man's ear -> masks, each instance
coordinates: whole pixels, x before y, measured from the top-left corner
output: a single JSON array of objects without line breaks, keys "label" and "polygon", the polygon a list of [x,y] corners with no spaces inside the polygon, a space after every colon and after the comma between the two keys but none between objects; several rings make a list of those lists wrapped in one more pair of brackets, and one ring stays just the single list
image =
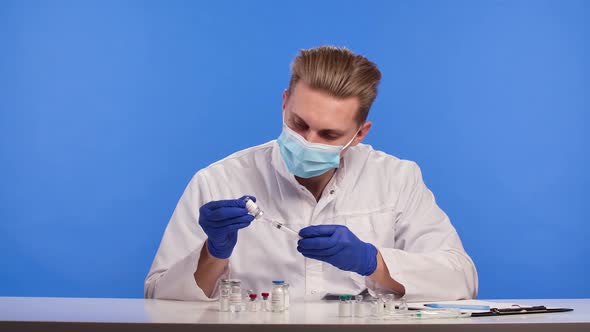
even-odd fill
[{"label": "man's ear", "polygon": [[282,111],[284,111],[286,107],[287,97],[288,99],[288,92],[286,88],[283,92],[282,97]]},{"label": "man's ear", "polygon": [[372,126],[372,125],[371,121],[368,121],[364,122],[357,134],[355,138],[351,144],[351,146],[354,146],[362,142],[367,135]]}]

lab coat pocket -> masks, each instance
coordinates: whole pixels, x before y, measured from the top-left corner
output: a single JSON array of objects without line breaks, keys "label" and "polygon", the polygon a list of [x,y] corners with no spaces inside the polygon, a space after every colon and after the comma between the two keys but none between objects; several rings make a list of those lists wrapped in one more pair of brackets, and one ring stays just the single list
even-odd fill
[{"label": "lab coat pocket", "polygon": [[[345,224],[360,240],[374,245],[378,248],[382,247],[393,248],[395,239],[395,213],[390,209],[386,209],[368,213],[352,214],[344,217]],[[365,282],[365,277],[354,272],[350,272],[350,277],[357,286],[360,292],[368,287]]]},{"label": "lab coat pocket", "polygon": [[372,244],[378,247],[394,248],[395,230],[395,216],[392,210],[388,209],[369,213],[353,214],[344,217],[345,225],[361,240]]}]

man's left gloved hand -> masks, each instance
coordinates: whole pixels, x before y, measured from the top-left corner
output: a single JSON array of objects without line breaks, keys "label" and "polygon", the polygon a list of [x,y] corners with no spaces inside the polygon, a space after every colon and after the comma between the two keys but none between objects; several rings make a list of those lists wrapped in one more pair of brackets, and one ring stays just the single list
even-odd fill
[{"label": "man's left gloved hand", "polygon": [[371,275],[375,270],[377,266],[377,250],[374,245],[362,241],[351,232],[346,226],[338,225],[318,225],[306,227],[300,230],[299,235],[304,238],[299,240],[297,250],[306,257],[323,261],[331,264],[340,269],[348,271],[352,271],[364,276]]}]

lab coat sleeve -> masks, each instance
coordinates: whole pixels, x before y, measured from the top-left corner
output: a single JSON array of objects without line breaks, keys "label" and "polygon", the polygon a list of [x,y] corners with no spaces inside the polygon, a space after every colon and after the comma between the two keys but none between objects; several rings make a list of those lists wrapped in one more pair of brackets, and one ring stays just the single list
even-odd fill
[{"label": "lab coat sleeve", "polygon": [[185,190],[166,228],[158,250],[144,284],[144,298],[180,300],[194,301],[201,300],[213,300],[217,294],[217,285],[211,299],[207,297],[203,291],[196,283],[194,277],[199,257],[207,237],[198,224],[198,210],[201,205],[210,200],[211,196],[205,176],[202,171],[194,176]]},{"label": "lab coat sleeve", "polygon": [[[446,214],[437,206],[434,196],[424,183],[418,165],[412,162],[407,162],[407,181],[402,187],[397,206],[397,217],[395,221],[395,245],[391,248],[383,247],[379,249],[392,278],[404,285],[406,292],[405,298],[409,301],[423,301],[471,299],[477,297],[478,283],[477,273],[474,263],[465,251],[458,235]],[[367,287],[374,289],[378,286],[367,279]]]}]

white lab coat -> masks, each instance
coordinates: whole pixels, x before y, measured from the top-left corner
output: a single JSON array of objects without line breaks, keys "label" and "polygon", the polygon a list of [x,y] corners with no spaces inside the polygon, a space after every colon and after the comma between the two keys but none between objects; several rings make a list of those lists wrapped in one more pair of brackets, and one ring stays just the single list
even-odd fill
[{"label": "white lab coat", "polygon": [[[319,201],[288,172],[275,140],[265,144],[240,151],[197,172],[184,192],[169,222],[146,280],[144,289],[146,298],[186,300],[212,300],[218,296],[217,286],[211,299],[195,283],[194,277],[200,253],[207,237],[197,222],[199,206],[212,200],[233,199],[246,195],[254,195],[260,208],[265,212],[264,217],[279,220],[295,230],[314,224],[344,224],[359,238],[376,246],[381,253],[392,278],[405,285],[407,301],[471,299],[477,296],[478,281],[475,266],[464,250],[461,242],[447,215],[438,207],[432,194],[423,182],[419,168],[414,162],[401,160],[362,143],[345,151],[340,167],[326,187]],[[340,270],[327,263],[303,257],[296,249],[297,244],[295,239],[261,221],[253,221],[251,225],[239,231],[237,244],[229,260],[229,265],[223,277],[241,279],[243,289],[253,289],[259,293],[271,290],[271,280],[284,279],[291,284],[291,300],[320,299],[325,293],[356,294],[368,287],[371,292],[382,291],[371,279],[354,273]]]}]

